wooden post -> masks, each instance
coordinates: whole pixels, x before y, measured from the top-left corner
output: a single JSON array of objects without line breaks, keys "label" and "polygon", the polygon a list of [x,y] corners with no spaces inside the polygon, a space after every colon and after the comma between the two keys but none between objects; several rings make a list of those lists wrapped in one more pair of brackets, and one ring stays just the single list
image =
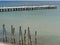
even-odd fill
[{"label": "wooden post", "polygon": [[15,28],[13,28],[13,41],[14,45],[16,44],[15,37]]},{"label": "wooden post", "polygon": [[1,11],[2,13],[2,8]]},{"label": "wooden post", "polygon": [[15,27],[14,29],[12,24],[11,27],[11,37],[12,35],[11,39],[11,43],[14,45],[16,44],[15,37]]},{"label": "wooden post", "polygon": [[32,45],[31,34],[30,33],[30,29],[29,31],[29,35],[30,41],[30,45]]},{"label": "wooden post", "polygon": [[30,36],[30,45],[32,45],[31,34]]},{"label": "wooden post", "polygon": [[19,45],[23,45],[23,37],[21,29],[21,25],[19,31]]},{"label": "wooden post", "polygon": [[35,45],[37,45],[37,31],[35,31]]},{"label": "wooden post", "polygon": [[13,34],[12,29],[13,31],[13,25],[11,25],[11,42],[13,45]]},{"label": "wooden post", "polygon": [[32,45],[32,42],[30,33],[29,26],[28,28],[28,45]]},{"label": "wooden post", "polygon": [[26,45],[26,31],[25,29],[24,36],[24,45]]},{"label": "wooden post", "polygon": [[7,38],[6,33],[5,24],[3,24],[3,42],[5,43],[6,42],[7,44]]},{"label": "wooden post", "polygon": [[30,42],[29,39],[29,26],[28,29],[28,45],[30,45],[29,42]]},{"label": "wooden post", "polygon": [[21,25],[19,28],[19,45],[21,45],[21,36],[20,38],[21,34],[20,33],[21,29]]}]

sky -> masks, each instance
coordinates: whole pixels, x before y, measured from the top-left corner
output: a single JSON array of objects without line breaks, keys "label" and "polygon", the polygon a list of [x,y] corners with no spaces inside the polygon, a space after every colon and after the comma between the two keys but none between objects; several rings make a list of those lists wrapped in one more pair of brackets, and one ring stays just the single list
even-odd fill
[{"label": "sky", "polygon": [[1,1],[60,1],[60,0],[0,0]]}]

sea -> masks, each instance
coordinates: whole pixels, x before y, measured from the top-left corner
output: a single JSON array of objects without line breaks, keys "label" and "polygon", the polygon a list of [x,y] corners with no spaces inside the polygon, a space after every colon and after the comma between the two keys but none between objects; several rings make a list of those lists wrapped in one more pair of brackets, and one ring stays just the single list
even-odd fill
[{"label": "sea", "polygon": [[[2,41],[3,37],[2,33],[3,35],[3,29],[2,25],[5,24],[6,31],[9,42],[10,42],[11,38],[11,26],[12,24],[14,28],[15,26],[15,35],[16,41],[18,44],[19,38],[19,34],[18,36],[19,32],[19,26],[21,26],[22,32],[24,36],[24,31],[25,29],[28,33],[28,27],[29,27],[32,40],[33,44],[34,45],[35,41],[35,31],[37,31],[37,41],[38,45],[60,45],[60,1],[0,1],[0,7],[8,7],[21,6],[34,6],[39,5],[37,6],[44,5],[57,5],[57,8],[55,9],[47,9],[33,10],[17,11],[4,12],[0,12],[0,41]],[[28,35],[27,33],[26,36]]]}]

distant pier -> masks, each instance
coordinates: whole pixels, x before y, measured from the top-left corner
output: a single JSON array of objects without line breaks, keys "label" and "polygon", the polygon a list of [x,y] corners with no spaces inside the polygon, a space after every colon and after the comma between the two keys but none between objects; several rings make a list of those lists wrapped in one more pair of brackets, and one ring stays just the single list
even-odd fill
[{"label": "distant pier", "polygon": [[56,9],[58,7],[55,5],[44,5],[40,6],[23,6],[11,7],[0,7],[0,12],[4,12],[15,11],[19,11],[30,10],[34,10],[45,9]]}]

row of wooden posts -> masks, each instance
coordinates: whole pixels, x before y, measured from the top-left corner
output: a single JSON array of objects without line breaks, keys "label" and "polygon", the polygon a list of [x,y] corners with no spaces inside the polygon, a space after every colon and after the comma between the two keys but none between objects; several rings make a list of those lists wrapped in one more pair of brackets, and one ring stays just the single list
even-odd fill
[{"label": "row of wooden posts", "polygon": [[[27,36],[26,38],[26,29],[24,32],[24,38],[22,34],[21,25],[19,28],[19,43],[18,41],[19,44],[17,45],[33,45],[32,42],[33,44],[31,37],[30,30],[28,26],[28,43],[26,40]],[[11,44],[16,45],[18,44],[16,44],[15,35],[15,27],[14,29],[13,25],[11,25]],[[6,30],[5,25],[4,23],[3,25],[3,41],[4,43],[8,43],[7,38]],[[35,45],[37,45],[37,31],[35,31]]]}]

